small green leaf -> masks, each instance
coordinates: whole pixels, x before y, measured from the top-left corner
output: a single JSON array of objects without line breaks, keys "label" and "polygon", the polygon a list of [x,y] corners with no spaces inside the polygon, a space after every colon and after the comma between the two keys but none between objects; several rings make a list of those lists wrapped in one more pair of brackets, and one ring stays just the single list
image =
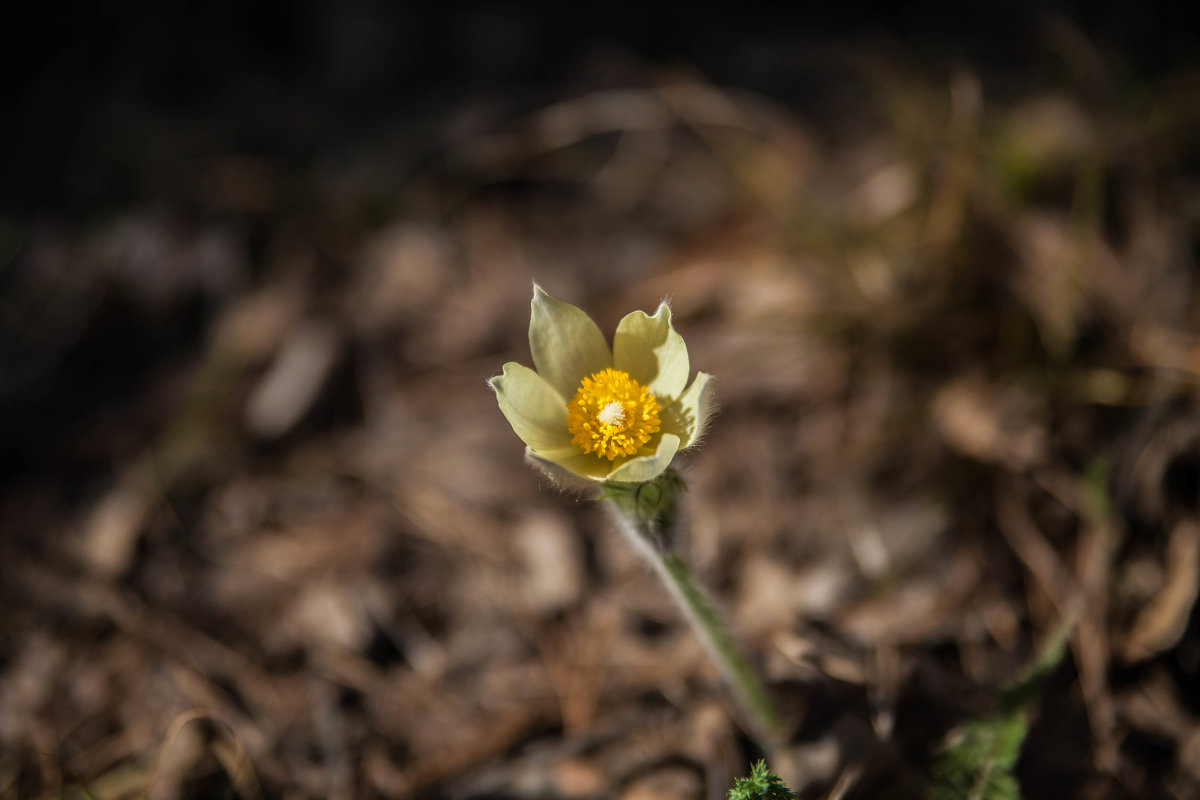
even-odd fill
[{"label": "small green leaf", "polygon": [[961,731],[961,738],[947,750],[935,765],[933,771],[934,783],[929,794],[930,800],[1019,800],[1021,794],[1012,770],[1019,758],[1021,745],[1027,732],[1027,723],[1023,712],[1015,712],[1007,715],[968,723]]},{"label": "small green leaf", "polygon": [[1019,785],[1013,773],[1028,729],[1028,704],[1041,694],[1063,656],[1069,631],[1065,625],[1044,649],[1037,659],[1013,681],[1002,689],[1000,695],[1001,711],[993,716],[968,722],[958,731],[954,742],[946,749],[933,768],[933,783],[928,794],[929,800],[1021,800]]}]

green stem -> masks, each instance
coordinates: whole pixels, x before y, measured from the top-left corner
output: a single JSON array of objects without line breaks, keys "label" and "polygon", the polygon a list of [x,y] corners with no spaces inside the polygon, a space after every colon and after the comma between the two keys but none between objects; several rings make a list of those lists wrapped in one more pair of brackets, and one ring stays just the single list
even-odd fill
[{"label": "green stem", "polygon": [[775,751],[784,744],[784,728],[768,692],[745,657],[713,601],[703,589],[675,545],[676,499],[685,486],[674,470],[668,470],[663,476],[645,484],[607,484],[605,495],[632,545],[651,563],[681,607],[697,635],[705,645],[742,707],[749,715],[764,745]]},{"label": "green stem", "polygon": [[669,551],[659,554],[655,566],[683,608],[696,633],[704,643],[745,710],[750,713],[760,733],[773,745],[780,743],[783,737],[783,726],[766,688],[759,679],[757,674],[745,658],[725,623],[714,607],[712,600],[700,586],[686,562],[677,552]]}]

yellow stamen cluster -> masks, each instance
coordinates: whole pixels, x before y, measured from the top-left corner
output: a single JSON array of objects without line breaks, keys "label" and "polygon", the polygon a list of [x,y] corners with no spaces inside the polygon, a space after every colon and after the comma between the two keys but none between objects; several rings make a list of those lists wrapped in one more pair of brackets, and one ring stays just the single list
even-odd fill
[{"label": "yellow stamen cluster", "polygon": [[583,379],[574,399],[568,405],[568,429],[573,435],[572,443],[581,448],[584,453],[594,453],[611,461],[622,455],[633,455],[660,429],[659,406],[654,396],[627,373],[613,368],[608,368]]}]

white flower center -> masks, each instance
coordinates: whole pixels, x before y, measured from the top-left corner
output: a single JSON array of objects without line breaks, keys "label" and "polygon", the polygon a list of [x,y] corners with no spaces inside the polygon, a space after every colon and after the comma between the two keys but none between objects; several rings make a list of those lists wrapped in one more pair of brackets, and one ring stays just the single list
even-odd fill
[{"label": "white flower center", "polygon": [[606,425],[615,426],[623,426],[626,422],[626,416],[624,406],[618,401],[614,400],[601,409],[597,416],[598,420]]}]

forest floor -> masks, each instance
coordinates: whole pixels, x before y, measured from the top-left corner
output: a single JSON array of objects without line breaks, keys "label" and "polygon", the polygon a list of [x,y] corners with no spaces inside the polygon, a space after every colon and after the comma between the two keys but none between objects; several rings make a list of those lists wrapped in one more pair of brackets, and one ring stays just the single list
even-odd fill
[{"label": "forest floor", "polygon": [[530,469],[486,382],[508,360],[531,364],[526,336],[532,281],[588,311],[609,335],[623,314],[669,299],[695,369],[714,374],[718,409],[701,446],[677,460],[686,481],[687,552],[778,701],[791,737],[775,766],[804,798],[923,797],[940,755],[966,722],[995,713],[1002,689],[1065,627],[1066,655],[1028,708],[1028,732],[1014,772],[1027,797],[1200,798],[1200,297],[1195,280],[1200,197],[1200,72],[1125,91],[1078,40],[1055,82],[998,93],[968,67],[935,72],[853,46],[818,55],[834,110],[819,115],[685,70],[609,64],[592,83],[510,114],[484,102],[442,122],[447,144],[415,170],[383,130],[309,168],[234,148],[171,174],[172,198],[120,209],[102,219],[3,230],[4,434],[10,465],[0,489],[0,798],[719,798],[763,751],[668,595],[623,543],[597,503],[558,491]]}]

